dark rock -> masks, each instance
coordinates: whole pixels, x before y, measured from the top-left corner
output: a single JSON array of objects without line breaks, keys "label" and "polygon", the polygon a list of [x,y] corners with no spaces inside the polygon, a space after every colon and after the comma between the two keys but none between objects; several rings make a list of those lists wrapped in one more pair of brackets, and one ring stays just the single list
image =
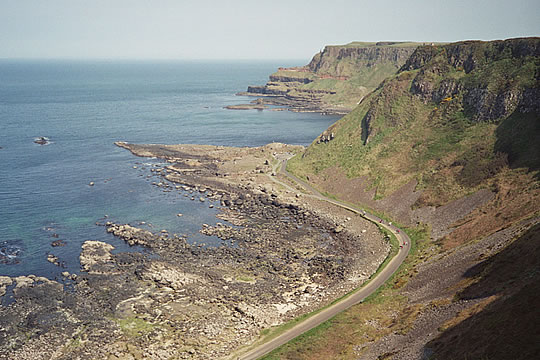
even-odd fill
[{"label": "dark rock", "polygon": [[63,240],[56,240],[52,242],[51,241],[51,246],[54,247],[61,247],[66,245],[65,241]]},{"label": "dark rock", "polygon": [[34,143],[41,145],[48,145],[50,143],[50,139],[42,136],[43,137],[39,137],[35,139],[34,138]]}]

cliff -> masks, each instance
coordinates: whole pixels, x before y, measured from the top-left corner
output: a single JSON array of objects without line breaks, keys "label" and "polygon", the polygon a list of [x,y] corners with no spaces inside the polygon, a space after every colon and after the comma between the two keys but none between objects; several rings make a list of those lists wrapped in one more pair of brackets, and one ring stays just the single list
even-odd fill
[{"label": "cliff", "polygon": [[370,68],[382,64],[390,64],[396,67],[396,70],[405,63],[419,44],[413,43],[402,43],[380,42],[378,43],[352,43],[347,46],[326,46],[323,51],[315,55],[306,67],[310,71],[319,75],[327,75],[335,77],[351,77],[361,72],[366,68]]},{"label": "cliff", "polygon": [[539,112],[540,108],[539,97],[538,74],[534,74],[536,63],[532,60],[540,56],[539,42],[532,39],[516,39],[509,41],[499,41],[489,42],[471,41],[453,44],[441,48],[429,47],[422,47],[407,61],[400,72],[419,70],[413,81],[411,91],[426,102],[440,102],[445,99],[459,97],[465,112],[475,121],[495,120],[507,117],[514,111],[522,113]]},{"label": "cliff", "polygon": [[[292,348],[291,353],[306,353],[309,358],[323,358],[313,354],[324,354],[328,358],[337,352],[343,357],[390,358],[505,358],[512,356],[527,358],[540,351],[531,329],[521,325],[530,323],[530,313],[522,308],[535,300],[536,274],[540,264],[535,250],[539,245],[540,198],[540,38],[522,38],[488,42],[469,41],[440,45],[419,46],[395,73],[387,78],[352,111],[319,136],[303,154],[290,160],[288,170],[310,181],[313,185],[337,198],[371,208],[407,226],[416,247],[410,256],[406,267],[375,301],[351,310],[320,334],[328,349],[317,346]],[[311,68],[345,75],[321,61],[322,54],[311,62]],[[346,323],[352,316],[357,324],[373,324],[375,328]],[[334,57],[348,52],[334,49]],[[369,317],[369,312],[377,314],[375,319]],[[307,339],[304,343],[318,342]]]},{"label": "cliff", "polygon": [[[378,179],[374,184],[378,198],[384,197],[414,179],[426,189],[419,202],[438,205],[465,194],[472,186],[494,176],[505,166],[526,167],[531,171],[540,170],[540,155],[538,115],[540,111],[540,65],[539,38],[530,38],[491,42],[471,41],[445,45],[418,47],[396,74],[386,79],[349,114],[340,120],[327,131],[335,133],[335,139],[331,142],[317,141],[308,148],[302,159],[294,160],[300,171],[319,173],[337,165],[350,177],[365,176]],[[452,174],[445,189],[436,189],[440,179],[438,172],[444,168]],[[399,159],[400,167],[385,163]],[[383,149],[385,155],[383,160],[379,155]],[[439,170],[433,173],[433,165]]]},{"label": "cliff", "polygon": [[263,86],[250,86],[247,91],[238,95],[264,96],[264,104],[283,106],[295,111],[345,114],[351,111],[365,95],[377,87],[383,79],[396,73],[405,62],[419,44],[413,43],[394,43],[390,42],[370,43],[355,43],[339,46],[326,46],[324,50],[314,56],[310,63],[302,67],[286,68],[281,68],[269,77],[269,82]]}]

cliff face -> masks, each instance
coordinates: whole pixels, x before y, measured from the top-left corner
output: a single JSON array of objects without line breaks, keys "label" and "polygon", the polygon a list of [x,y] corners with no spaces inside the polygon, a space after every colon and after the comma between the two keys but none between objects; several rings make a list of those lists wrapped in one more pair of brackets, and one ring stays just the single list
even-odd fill
[{"label": "cliff face", "polygon": [[273,105],[285,106],[294,111],[303,111],[340,114],[345,114],[351,111],[366,94],[376,88],[383,79],[397,72],[413,52],[418,44],[381,42],[382,43],[353,43],[341,46],[328,46],[321,52],[315,55],[309,64],[303,67],[287,68],[281,68],[275,73],[270,75],[269,82],[263,86],[248,86],[248,91],[238,95],[265,96],[263,103]]},{"label": "cliff face", "polygon": [[532,56],[533,57],[539,56],[540,51],[538,42],[538,38],[517,38],[519,39],[500,40],[487,42],[481,41],[467,41],[448,44],[443,47],[431,46],[424,46],[417,48],[414,52],[414,56],[409,57],[401,70],[403,71],[419,69],[431,62],[443,51],[449,65],[455,68],[462,68],[467,74],[476,68],[489,65],[496,61],[509,58],[520,59]]},{"label": "cliff face", "polygon": [[[414,51],[416,47],[389,47],[386,45],[391,43],[378,43],[383,45],[364,47],[352,47],[328,46],[321,52],[315,55],[311,61],[306,67],[312,72],[322,75],[339,76],[352,76],[365,68],[369,68],[379,64],[391,64],[398,68],[405,63]],[[342,65],[344,62],[351,65],[347,67]]]},{"label": "cliff face", "polygon": [[459,98],[468,116],[477,121],[488,121],[506,117],[515,111],[523,113],[540,112],[539,93],[539,75],[537,65],[532,59],[540,57],[540,50],[537,39],[512,39],[514,40],[488,42],[470,41],[453,44],[441,48],[435,47],[420,47],[405,63],[399,72],[419,70],[411,85],[411,92],[423,99],[424,102],[440,102],[445,99]]}]

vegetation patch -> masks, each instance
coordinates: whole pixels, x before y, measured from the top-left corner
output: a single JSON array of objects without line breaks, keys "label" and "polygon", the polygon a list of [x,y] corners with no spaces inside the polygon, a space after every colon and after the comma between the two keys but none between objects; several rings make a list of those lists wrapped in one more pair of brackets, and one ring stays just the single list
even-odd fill
[{"label": "vegetation patch", "polygon": [[156,325],[139,318],[135,317],[129,317],[124,319],[115,319],[115,321],[123,332],[130,337],[138,337],[150,332],[153,331]]}]

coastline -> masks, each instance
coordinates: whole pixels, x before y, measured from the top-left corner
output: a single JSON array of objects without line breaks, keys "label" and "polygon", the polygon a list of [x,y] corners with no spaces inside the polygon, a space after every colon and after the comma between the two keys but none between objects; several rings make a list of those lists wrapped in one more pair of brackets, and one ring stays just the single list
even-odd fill
[{"label": "coastline", "polygon": [[[259,148],[236,148],[202,145],[135,145],[119,142],[118,146],[125,148],[137,156],[159,157],[171,164],[153,172],[162,179],[156,186],[220,207],[219,218],[225,222],[214,225],[201,224],[201,233],[222,238],[223,246],[212,247],[201,244],[188,244],[184,236],[162,232],[153,233],[124,224],[104,223],[106,229],[127,242],[145,247],[147,252],[113,254],[110,245],[97,242],[85,242],[81,256],[82,274],[70,281],[74,290],[68,294],[58,282],[43,282],[12,279],[16,285],[13,291],[16,303],[9,307],[2,307],[4,318],[31,311],[36,317],[53,314],[43,325],[32,326],[33,331],[42,332],[52,339],[41,351],[45,354],[60,351],[56,344],[69,342],[68,333],[78,333],[82,338],[80,348],[63,349],[70,354],[80,354],[91,350],[103,355],[139,353],[150,358],[159,358],[158,353],[188,358],[217,358],[227,355],[240,346],[255,340],[262,329],[279,324],[320,307],[356,288],[373,274],[389,252],[389,246],[376,226],[337,207],[275,183],[268,177],[280,175],[273,172],[274,155],[295,153],[303,147],[273,143]],[[41,335],[9,353],[23,359],[43,344]],[[62,300],[43,305],[37,304],[34,294],[38,291]],[[56,322],[72,332],[40,328]],[[95,319],[82,326],[82,318],[91,314],[97,315]],[[109,330],[114,336],[107,338],[95,334]],[[17,339],[17,334],[12,331],[10,340]]]}]

